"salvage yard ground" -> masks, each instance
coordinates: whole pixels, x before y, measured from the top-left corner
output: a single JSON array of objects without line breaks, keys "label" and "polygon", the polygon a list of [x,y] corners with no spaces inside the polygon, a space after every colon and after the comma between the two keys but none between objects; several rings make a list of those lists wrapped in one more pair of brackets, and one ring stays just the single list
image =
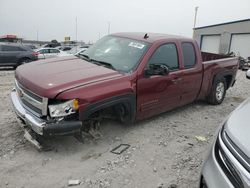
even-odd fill
[{"label": "salvage yard ground", "polygon": [[[250,81],[245,78],[245,72],[238,71],[237,81],[234,87],[228,90],[226,97],[222,105],[216,106],[209,105],[204,102],[197,102],[137,123],[133,125],[124,126],[116,122],[110,121],[103,122],[101,125],[102,138],[96,140],[88,136],[84,139],[85,143],[80,143],[73,137],[59,137],[48,140],[47,144],[51,144],[52,150],[45,152],[39,152],[24,139],[22,130],[16,121],[15,116],[12,110],[9,94],[13,86],[14,76],[14,70],[2,70],[0,72],[0,169],[0,187],[22,187],[26,188],[41,187],[68,187],[68,180],[80,180],[81,184],[76,187],[90,187],[103,188],[108,187],[117,188],[121,187],[128,188],[132,188],[177,187],[198,187],[199,177],[203,161],[205,158],[210,148],[218,127],[229,114],[233,110],[245,99],[250,96]],[[125,151],[119,155],[109,152],[120,144],[128,144],[131,146]]]}]

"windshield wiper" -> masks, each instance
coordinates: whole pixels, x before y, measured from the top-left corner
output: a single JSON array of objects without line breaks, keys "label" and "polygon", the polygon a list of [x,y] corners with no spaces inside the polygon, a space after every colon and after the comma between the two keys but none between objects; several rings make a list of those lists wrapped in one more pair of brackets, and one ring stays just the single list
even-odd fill
[{"label": "windshield wiper", "polygon": [[88,55],[80,54],[76,54],[79,56],[80,56],[85,60],[90,61],[90,59]]},{"label": "windshield wiper", "polygon": [[107,62],[97,60],[93,59],[91,59],[89,60],[95,63],[95,64],[99,65],[103,66],[102,65],[108,68],[110,68],[114,70],[116,70],[113,66],[113,65]]}]

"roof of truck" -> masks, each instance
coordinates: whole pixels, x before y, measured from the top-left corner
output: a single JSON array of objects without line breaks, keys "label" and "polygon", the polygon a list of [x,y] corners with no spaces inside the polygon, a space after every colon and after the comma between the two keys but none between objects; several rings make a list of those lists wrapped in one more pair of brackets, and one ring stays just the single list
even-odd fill
[{"label": "roof of truck", "polygon": [[[139,32],[125,32],[121,33],[115,33],[111,35],[115,36],[119,36],[122,37],[129,38],[146,42],[151,43],[152,43],[159,40],[168,39],[189,39],[189,40],[191,39],[186,37],[175,35],[164,34],[156,33]],[[147,38],[144,38],[144,37],[147,33]]]}]

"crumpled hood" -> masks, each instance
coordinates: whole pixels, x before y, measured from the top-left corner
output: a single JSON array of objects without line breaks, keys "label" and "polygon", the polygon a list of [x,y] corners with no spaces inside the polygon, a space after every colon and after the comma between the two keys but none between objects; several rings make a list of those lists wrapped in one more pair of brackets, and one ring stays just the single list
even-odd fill
[{"label": "crumpled hood", "polygon": [[100,66],[94,64],[86,61],[74,56],[67,56],[69,57],[52,58],[47,60],[43,60],[37,61],[20,66],[16,70],[15,75],[16,79],[22,86],[39,95],[45,97],[49,98],[53,98],[60,93],[66,90],[77,87],[82,86],[93,83],[110,79],[123,76],[119,72]]},{"label": "crumpled hood", "polygon": [[225,126],[225,130],[227,134],[234,143],[249,157],[250,157],[250,98],[249,98],[246,100],[234,111],[232,113],[228,119],[226,124]]}]

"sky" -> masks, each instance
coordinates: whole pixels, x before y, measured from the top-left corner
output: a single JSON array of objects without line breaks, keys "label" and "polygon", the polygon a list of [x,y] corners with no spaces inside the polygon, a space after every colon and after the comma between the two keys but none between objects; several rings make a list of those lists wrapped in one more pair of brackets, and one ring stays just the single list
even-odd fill
[{"label": "sky", "polygon": [[110,33],[123,32],[148,32],[172,34],[192,37],[192,30],[194,23],[195,6],[199,6],[197,17],[196,27],[250,18],[250,0],[0,0],[0,35],[13,34],[26,39],[35,40],[37,39],[49,41],[55,39],[59,41],[63,41],[65,37],[70,36],[71,40],[75,40],[77,35],[78,41],[90,42],[94,42],[100,38],[108,34],[108,27],[110,23]]}]

